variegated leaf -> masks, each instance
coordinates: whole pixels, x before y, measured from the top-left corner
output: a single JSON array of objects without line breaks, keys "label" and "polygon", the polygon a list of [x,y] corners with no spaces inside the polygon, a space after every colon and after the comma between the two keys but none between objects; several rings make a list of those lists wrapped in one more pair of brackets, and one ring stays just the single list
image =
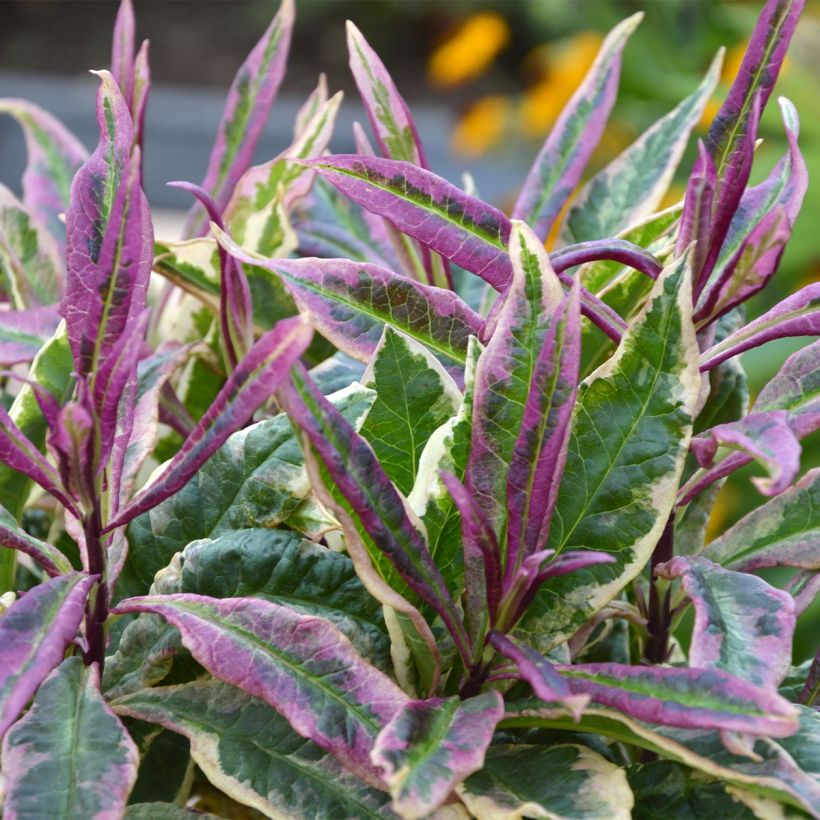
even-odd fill
[{"label": "variegated leaf", "polygon": [[543,587],[518,629],[542,652],[567,638],[641,571],[655,545],[673,507],[691,432],[692,414],[701,388],[696,362],[697,348],[691,317],[691,297],[688,260],[685,256],[672,263],[659,278],[644,312],[631,325],[615,355],[583,382],[578,394],[567,460],[550,532],[549,546],[559,550],[600,550],[610,554],[616,561],[552,579]]},{"label": "variegated leaf", "polygon": [[559,743],[554,745],[506,744],[492,746],[488,751],[484,768],[457,787],[458,793],[473,815],[488,820],[521,820],[525,818],[607,818],[611,820],[629,820],[634,801],[624,770],[585,746]]},{"label": "variegated leaf", "polygon": [[65,660],[43,683],[29,711],[6,735],[3,745],[3,773],[5,780],[5,800],[2,815],[9,820],[38,817],[80,817],[92,820],[106,820],[124,815],[128,795],[136,779],[139,757],[137,749],[121,722],[103,699],[98,688],[97,666],[84,667],[81,657],[74,656]]},{"label": "variegated leaf", "polygon": [[713,61],[704,79],[695,92],[684,100],[671,112],[655,123],[630,146],[587,182],[573,199],[561,233],[565,243],[592,240],[612,236],[654,213],[670,184],[686,147],[691,130],[697,123],[719,79],[722,57],[722,50]]},{"label": "variegated leaf", "polygon": [[376,399],[361,430],[361,434],[371,445],[382,467],[399,490],[406,495],[410,492],[418,474],[422,451],[433,432],[453,417],[461,401],[461,395],[454,381],[429,351],[409,337],[386,325],[381,339],[362,378],[362,384],[376,392]]},{"label": "variegated leaf", "polygon": [[254,808],[271,818],[302,820],[325,817],[389,818],[388,795],[363,783],[330,754],[294,732],[288,721],[266,703],[220,681],[208,680],[140,691],[115,701],[114,707],[118,713],[162,725],[190,739],[192,758],[214,786],[237,801]]},{"label": "variegated leaf", "polygon": [[617,93],[622,53],[628,39],[644,16],[640,12],[624,20],[608,34],[585,78],[563,110],[529,172],[513,211],[513,216],[531,225],[539,239],[544,241],[552,225],[575,187],[581,179],[585,166],[602,134]]},{"label": "variegated leaf", "polygon": [[219,679],[236,686],[268,703],[287,718],[296,732],[346,760],[351,770],[373,785],[380,781],[368,756],[380,728],[391,719],[407,698],[392,681],[361,658],[344,635],[323,618],[301,614],[280,605],[255,598],[231,598],[220,600],[188,594],[132,598],[118,604],[117,613],[148,612],[160,614],[181,631],[183,642],[198,662]]},{"label": "variegated leaf", "polygon": [[427,817],[445,801],[462,780],[482,768],[486,752],[497,724],[504,714],[501,694],[493,690],[462,701],[458,696],[410,702],[404,705],[381,732],[372,751],[373,762],[382,768],[393,799],[393,808],[400,816],[409,820]]}]

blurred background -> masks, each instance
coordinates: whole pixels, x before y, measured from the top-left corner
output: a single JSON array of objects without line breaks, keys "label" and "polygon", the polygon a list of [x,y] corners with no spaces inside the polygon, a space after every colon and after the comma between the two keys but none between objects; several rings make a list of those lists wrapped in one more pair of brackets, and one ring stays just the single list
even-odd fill
[{"label": "blurred background", "polygon": [[[348,68],[343,22],[353,20],[382,58],[416,116],[433,170],[460,185],[463,173],[471,172],[480,195],[503,209],[510,206],[538,148],[594,58],[603,36],[616,22],[641,9],[647,15],[625,51],[619,99],[590,171],[602,166],[696,87],[719,46],[727,46],[722,81],[699,127],[702,136],[735,74],[763,0],[512,0],[489,2],[425,0],[297,0],[297,21],[288,74],[258,152],[261,162],[289,145],[294,113],[324,71],[332,91],[345,90],[346,100],[332,146],[336,152],[353,151],[351,125],[363,117]],[[153,87],[148,107],[145,161],[147,193],[157,212],[159,231],[174,231],[177,211],[187,207],[185,194],[165,188],[167,179],[201,180],[228,87],[235,72],[275,12],[279,3],[260,0],[134,0],[140,38],[150,38]],[[29,98],[57,115],[90,148],[97,142],[93,109],[96,83],[86,70],[108,66],[115,0],[0,0],[0,95]],[[776,91],[794,101],[802,118],[800,143],[813,182],[774,284],[749,305],[751,316],[761,312],[787,293],[820,278],[820,248],[815,231],[820,212],[820,0],[809,0]],[[716,534],[762,500],[748,480],[751,469],[732,478],[722,491],[712,525]],[[764,142],[756,155],[753,183],[763,178],[787,148],[774,96],[760,128]],[[745,356],[753,397],[803,339],[772,343]],[[23,139],[12,121],[0,120],[0,181],[17,191],[24,161]],[[693,144],[665,204],[679,200],[692,160]],[[805,441],[803,469],[820,465],[820,443]],[[805,656],[817,644],[816,629],[800,636],[799,654]],[[810,622],[820,623],[819,606]]]}]

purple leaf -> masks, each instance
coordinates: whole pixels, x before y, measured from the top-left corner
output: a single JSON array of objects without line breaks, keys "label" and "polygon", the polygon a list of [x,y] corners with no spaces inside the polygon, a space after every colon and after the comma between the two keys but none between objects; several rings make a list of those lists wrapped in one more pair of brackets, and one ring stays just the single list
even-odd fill
[{"label": "purple leaf", "polygon": [[[220,212],[228,202],[239,179],[251,165],[255,148],[269,115],[284,75],[295,14],[294,0],[282,0],[280,8],[266,31],[239,70],[230,89],[207,170],[201,186],[212,197]],[[208,228],[200,206],[194,206],[187,219],[184,235],[189,237],[206,235]]]},{"label": "purple leaf", "polygon": [[57,577],[28,591],[10,607],[0,620],[0,737],[13,724],[40,684],[50,671],[62,661],[66,649],[74,640],[83,617],[85,601],[96,578],[73,573]]},{"label": "purple leaf", "polygon": [[63,485],[68,489],[74,498],[79,499],[84,509],[90,509],[96,492],[94,469],[94,419],[83,401],[70,401],[64,406],[59,408],[56,420],[48,435],[48,443],[58,462]]},{"label": "purple leaf", "polygon": [[795,707],[777,693],[764,690],[721,670],[632,666],[614,663],[597,663],[555,667],[567,679],[573,694],[588,694],[592,702],[616,709],[640,721],[692,729],[709,729],[741,732],[757,736],[784,737],[795,733],[799,727]]},{"label": "purple leaf", "polygon": [[695,241],[695,246],[692,252],[692,270],[696,273],[702,270],[709,250],[710,232],[714,197],[718,181],[715,165],[703,142],[698,140],[698,155],[688,181],[684,199],[684,207],[681,217],[674,255],[679,256]]},{"label": "purple leaf", "polygon": [[[447,259],[482,278],[499,291],[505,290],[512,274],[512,265],[508,253],[512,224],[502,212],[462,191],[442,178],[406,162],[355,155],[335,155],[305,162],[354,201],[373,212],[384,216],[400,231],[412,237]],[[583,313],[614,340],[619,341],[626,323],[610,308],[582,287],[581,302]],[[567,286],[572,284],[572,277],[566,274],[559,277]]]},{"label": "purple leaf", "polygon": [[42,567],[49,576],[53,577],[71,573],[72,569],[71,563],[57,548],[30,535],[22,528],[8,511],[0,506],[0,546],[21,552],[29,556]]},{"label": "purple leaf", "polygon": [[733,257],[727,261],[713,285],[704,292],[701,305],[695,315],[695,321],[705,325],[714,321],[764,288],[777,270],[785,247],[791,236],[792,226],[784,207],[776,206],[772,211],[768,212],[750,232]]},{"label": "purple leaf", "polygon": [[820,335],[820,283],[814,283],[803,288],[785,299],[761,316],[740,328],[702,354],[700,365],[701,371],[706,371],[743,352],[779,338]]},{"label": "purple leaf", "polygon": [[530,684],[536,696],[544,701],[560,703],[572,715],[575,720],[579,720],[590,699],[587,694],[573,694],[569,684],[557,671],[554,665],[538,652],[506,635],[493,631],[490,635],[490,642],[495,649],[505,657],[514,662],[521,678]]},{"label": "purple leaf", "polygon": [[489,615],[490,621],[494,622],[501,597],[502,583],[501,553],[495,533],[489,522],[484,509],[454,475],[442,472],[441,478],[460,514],[466,590],[465,613],[474,645],[482,638],[486,620],[485,609]]},{"label": "purple leaf", "polygon": [[130,105],[135,131],[135,144],[142,146],[145,128],[145,117],[148,95],[151,84],[149,57],[149,41],[145,40],[137,53],[134,64],[132,96],[130,100]]},{"label": "purple leaf", "polygon": [[300,428],[311,448],[317,453],[335,486],[358,520],[356,526],[367,534],[381,555],[370,556],[386,581],[393,571],[409,589],[438,613],[452,635],[463,658],[469,658],[468,639],[457,608],[423,538],[409,518],[404,501],[386,475],[370,447],[341,414],[321,393],[303,368],[294,368],[291,381],[278,390],[277,398],[294,425]]},{"label": "purple leaf", "polygon": [[820,695],[820,650],[819,648],[812,662],[803,688],[798,698],[798,702],[807,706],[812,707],[816,710],[820,709],[820,703],[816,701]]},{"label": "purple leaf", "polygon": [[548,332],[536,361],[520,427],[507,474],[508,540],[507,586],[511,583],[516,570],[521,561],[543,549],[547,542],[551,520],[564,467],[569,440],[571,419],[576,397],[581,353],[578,290],[576,286],[555,310]]},{"label": "purple leaf", "polygon": [[787,410],[778,410],[765,413],[752,413],[735,422],[719,425],[694,438],[691,443],[692,451],[701,466],[708,468],[713,466],[718,447],[725,447],[738,450],[761,463],[770,475],[766,479],[757,477],[751,480],[762,494],[771,496],[780,493],[793,482],[799,470],[801,447],[789,423],[789,416]]},{"label": "purple leaf", "polygon": [[569,424],[577,381],[579,349],[579,327],[577,285],[574,294],[566,298],[540,241],[525,224],[515,221],[509,250],[513,264],[513,277],[490,340],[477,365],[471,450],[466,472],[467,486],[493,527],[502,549],[502,560],[506,588],[525,557],[543,548],[566,450]]},{"label": "purple leaf", "polygon": [[424,168],[428,167],[424,152],[415,123],[409,108],[400,94],[381,60],[352,22],[347,21],[347,40],[350,67],[362,99],[366,113],[383,156],[397,160],[403,160]]},{"label": "purple leaf", "polygon": [[255,598],[230,598],[218,600],[189,593],[127,599],[116,607],[118,613],[152,612],[161,615],[181,631],[183,644],[209,673],[265,701],[286,717],[296,732],[341,758],[355,772],[372,785],[381,785],[381,779],[369,757],[379,731],[407,701],[407,697],[388,677],[364,661],[344,635],[325,619],[296,612],[290,608]]},{"label": "purple leaf", "polygon": [[[99,72],[101,83],[97,100],[97,112],[100,141],[94,153],[76,175],[71,190],[71,201],[66,215],[67,235],[67,284],[60,310],[65,318],[77,373],[91,377],[92,388],[96,382],[106,383],[116,362],[114,353],[118,341],[125,335],[130,335],[144,309],[153,252],[153,236],[148,205],[140,186],[139,149],[133,149],[134,130],[125,100],[112,76],[106,71]],[[100,394],[95,390],[95,400],[99,402]]]},{"label": "purple leaf", "polygon": [[69,192],[72,179],[88,155],[81,143],[55,118],[34,104],[18,99],[0,99],[0,113],[7,113],[17,120],[24,133],[28,158],[22,181],[24,203],[39,222],[44,225],[57,241],[62,252],[64,248],[66,230],[59,216],[65,212],[69,202]]},{"label": "purple leaf", "polygon": [[481,336],[484,320],[454,293],[422,284],[378,266],[344,259],[264,259],[241,248],[228,235],[217,233],[218,241],[240,261],[264,267],[280,276],[299,307],[318,331],[341,350],[361,361],[368,361],[378,346],[385,324],[389,324],[431,349],[454,377],[459,378],[466,362],[468,340],[470,336]]},{"label": "purple leaf", "polygon": [[307,348],[313,335],[310,328],[299,316],[281,321],[258,340],[234,371],[186,441],[155,482],[142,490],[114,519],[107,527],[107,532],[124,524],[180,490],[193,476],[211,455],[222,446],[230,435],[243,427],[255,412],[287,376],[289,370]]},{"label": "purple leaf", "polygon": [[804,0],[768,0],[758,20],[737,75],[721,108],[711,125],[707,138],[707,147],[715,162],[719,176],[723,177],[731,163],[733,155],[749,130],[756,130],[757,124],[752,104],[755,97],[759,98],[761,111],[765,106],[774,86],[804,4]]},{"label": "purple leaf", "polygon": [[373,762],[382,769],[393,800],[392,807],[400,816],[409,820],[427,817],[445,802],[456,785],[483,766],[485,753],[491,742],[496,725],[504,715],[503,698],[499,692],[492,690],[462,701],[458,696],[409,701],[402,707],[380,733],[371,754]]},{"label": "purple leaf", "polygon": [[684,591],[695,607],[695,621],[689,654],[689,667],[720,669],[732,673],[754,685],[775,692],[788,671],[791,660],[793,635],[795,626],[795,608],[793,600],[787,592],[773,587],[757,576],[726,570],[706,558],[678,556],[656,568],[656,575],[666,579],[679,578]]},{"label": "purple leaf", "polygon": [[582,176],[587,163],[601,136],[617,94],[622,54],[627,40],[644,16],[639,13],[623,21],[608,34],[584,80],[563,110],[530,170],[513,211],[513,217],[529,223],[541,241],[545,240],[553,223]]},{"label": "purple leaf", "polygon": [[507,252],[511,227],[508,219],[502,212],[476,198],[471,197],[444,179],[409,162],[356,155],[339,154],[305,162],[350,198],[370,211],[385,217],[400,231],[421,242],[448,259],[482,278],[498,290],[502,290],[510,279],[511,267]]},{"label": "purple leaf", "polygon": [[111,61],[111,73],[118,84],[125,99],[130,102],[133,95],[133,72],[135,49],[135,18],[133,6],[131,0],[121,0],[115,22],[113,33]]},{"label": "purple leaf", "polygon": [[76,505],[66,494],[56,471],[30,440],[22,433],[4,408],[0,404],[0,461],[14,470],[27,476],[62,502],[69,511],[76,512]]},{"label": "purple leaf", "polygon": [[31,308],[27,310],[0,310],[0,366],[6,367],[15,364],[31,361],[41,348],[56,331],[60,318],[56,306],[52,306]]}]

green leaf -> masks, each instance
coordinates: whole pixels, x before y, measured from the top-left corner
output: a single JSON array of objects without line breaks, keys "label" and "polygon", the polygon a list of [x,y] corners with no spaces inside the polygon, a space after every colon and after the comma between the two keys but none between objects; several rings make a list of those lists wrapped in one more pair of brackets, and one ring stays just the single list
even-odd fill
[{"label": "green leaf", "polygon": [[601,564],[549,580],[541,590],[519,626],[522,636],[543,652],[565,640],[641,571],[656,543],[673,508],[691,434],[693,409],[700,389],[695,335],[691,319],[692,306],[688,259],[685,255],[668,266],[656,283],[644,313],[632,323],[615,355],[584,381],[579,389],[565,469],[550,532],[549,546],[557,550],[602,550],[616,559],[613,564]]},{"label": "green leaf", "polygon": [[695,775],[692,771],[674,762],[661,760],[642,765],[631,766],[627,771],[628,780],[637,802],[632,814],[633,820],[667,820],[671,817],[693,820],[706,817],[719,817],[728,820],[753,820],[755,816],[745,805],[736,801],[727,791],[725,784],[717,780]]},{"label": "green leaf", "polygon": [[275,818],[380,818],[393,816],[388,807],[389,795],[367,786],[346,770],[333,756],[294,732],[287,720],[264,702],[222,682],[212,680],[142,691],[117,701],[114,706],[119,713],[160,724],[190,739],[192,757],[213,785],[234,799]]},{"label": "green leaf", "polygon": [[194,810],[187,809],[173,803],[153,802],[147,802],[128,806],[125,815],[125,820],[218,820],[217,815]]},{"label": "green leaf", "polygon": [[585,746],[565,744],[545,746],[519,744],[492,746],[487,753],[484,768],[457,787],[457,792],[473,815],[484,820],[517,820],[524,817],[557,818],[607,818],[611,820],[628,820],[634,800],[628,784],[625,771]]},{"label": "green leaf", "polygon": [[458,596],[463,589],[464,583],[463,558],[461,544],[461,516],[440,476],[443,470],[462,480],[469,457],[475,382],[475,368],[482,348],[476,337],[471,337],[468,347],[464,394],[456,413],[430,436],[421,455],[415,483],[407,501],[425,526],[429,549],[449,588]]},{"label": "green leaf", "polygon": [[203,540],[192,543],[184,550],[180,591],[220,598],[239,597],[260,597],[306,614],[317,615],[328,620],[349,638],[361,655],[383,670],[389,668],[389,644],[381,605],[363,587],[348,556],[303,540],[293,530],[243,529],[225,533],[214,540]]},{"label": "green leaf", "polygon": [[85,667],[80,657],[74,656],[65,660],[43,683],[28,713],[9,730],[3,744],[3,772],[5,784],[4,818],[107,818],[124,814],[126,800],[137,775],[138,751],[121,722],[99,694],[96,667]]},{"label": "green leaf", "polygon": [[362,379],[362,384],[376,391],[376,399],[361,429],[361,434],[371,445],[387,475],[402,493],[409,494],[417,477],[423,448],[434,431],[454,415],[461,401],[461,395],[454,381],[431,354],[418,342],[386,325],[381,340]]},{"label": "green leaf", "polygon": [[160,730],[151,740],[140,761],[137,779],[129,798],[129,805],[156,800],[166,800],[170,802],[184,802],[190,791],[193,773],[188,741],[183,737],[170,731]]},{"label": "green leaf", "polygon": [[[178,493],[134,520],[128,528],[129,555],[118,581],[116,593],[118,599],[147,592],[156,572],[168,565],[173,555],[195,540],[217,536],[230,530],[252,527],[275,527],[299,507],[309,490],[299,443],[286,415],[280,414],[274,418],[257,423],[233,435],[205,464],[191,481]],[[359,423],[370,407],[374,397],[373,392],[355,384],[333,395],[332,400],[343,415],[354,425]]]}]

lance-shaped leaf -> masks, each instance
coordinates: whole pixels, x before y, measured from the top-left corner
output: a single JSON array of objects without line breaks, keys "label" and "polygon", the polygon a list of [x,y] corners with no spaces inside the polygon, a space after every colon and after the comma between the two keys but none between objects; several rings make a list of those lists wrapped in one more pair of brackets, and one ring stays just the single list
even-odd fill
[{"label": "lance-shaped leaf", "polygon": [[662,266],[652,254],[630,241],[619,238],[584,241],[558,249],[550,255],[550,261],[555,271],[560,273],[581,264],[602,260],[608,260],[628,266],[642,272],[651,279],[656,279],[662,270]]},{"label": "lance-shaped leaf", "polygon": [[617,94],[622,53],[628,39],[644,16],[640,13],[623,21],[607,35],[594,62],[583,81],[563,110],[529,172],[513,211],[513,216],[530,224],[541,241],[545,240],[551,227],[573,190],[580,180],[586,165],[602,134]]},{"label": "lance-shaped leaf", "polygon": [[[288,518],[300,505],[310,489],[298,439],[286,414],[282,413],[233,434],[182,489],[148,512],[134,519],[127,530],[131,548],[117,585],[117,596],[122,597],[146,594],[156,573],[169,564],[173,556],[195,540],[215,537],[232,530],[261,527],[273,528]],[[358,428],[375,398],[372,392],[354,384],[330,397],[344,417]]]},{"label": "lance-shaped leaf", "polygon": [[168,687],[143,690],[116,701],[113,708],[120,714],[161,725],[187,737],[191,743],[191,756],[212,784],[230,797],[271,817],[289,817],[300,820],[311,820],[317,817],[345,817],[378,818],[389,816],[388,795],[363,783],[332,756],[310,741],[296,734],[286,719],[264,702],[220,681],[209,680]]},{"label": "lance-shaped leaf", "polygon": [[[97,103],[97,113],[100,141],[93,155],[76,175],[71,187],[71,199],[66,215],[67,237],[67,273],[66,292],[61,305],[61,312],[65,318],[77,372],[105,385],[111,369],[117,365],[118,342],[132,333],[144,309],[151,264],[153,236],[147,201],[140,187],[139,150],[133,150],[134,131],[127,105],[115,80],[107,71],[101,71]],[[95,391],[95,402],[101,404],[101,395]]]},{"label": "lance-shaped leaf", "polygon": [[716,166],[719,176],[723,175],[745,134],[755,123],[750,124],[750,119],[754,116],[753,98],[760,97],[760,111],[764,107],[773,88],[804,4],[804,0],[768,0],[756,25],[737,75],[721,108],[711,125],[707,139],[707,146]]},{"label": "lance-shaped leaf", "polygon": [[[284,75],[295,13],[294,0],[282,0],[281,7],[260,40],[237,72],[228,95],[207,169],[201,187],[209,193],[221,211],[228,202],[239,179],[251,165],[254,151],[268,117]],[[189,214],[185,229],[186,237],[205,235],[209,226],[198,205]]]},{"label": "lance-shaped leaf", "polygon": [[629,820],[634,801],[624,770],[585,746],[565,744],[549,745],[502,744],[492,746],[487,753],[484,768],[457,787],[457,791],[473,816],[498,820],[517,820],[524,817],[539,818],[603,817],[613,820]]},{"label": "lance-shaped leaf", "polygon": [[707,350],[701,357],[701,370],[705,371],[728,359],[741,353],[775,339],[798,336],[815,336],[820,334],[820,284],[810,284],[785,299],[761,316],[747,324]]},{"label": "lance-shaped leaf", "polygon": [[44,678],[62,661],[66,649],[74,640],[83,616],[85,601],[96,579],[73,573],[57,577],[30,590],[10,607],[0,621],[0,737],[19,715]]},{"label": "lance-shaped leaf", "polygon": [[566,240],[579,242],[611,236],[655,212],[670,184],[686,147],[691,130],[697,123],[718,81],[723,55],[721,50],[713,61],[704,79],[695,92],[664,117],[656,122],[623,152],[592,178],[573,199],[563,230]]},{"label": "lance-shaped leaf", "polygon": [[584,694],[578,695],[572,693],[569,683],[556,671],[554,664],[538,652],[506,635],[494,632],[490,636],[490,641],[496,650],[516,665],[520,677],[530,684],[537,697],[547,702],[559,702],[577,721],[591,698]]},{"label": "lance-shaped leaf", "polygon": [[264,164],[250,168],[238,181],[223,214],[225,223],[239,243],[267,257],[274,252],[270,239],[275,230],[272,223],[275,217],[269,207],[281,190],[286,209],[290,209],[294,202],[309,192],[314,175],[303,166],[292,161],[315,157],[325,152],[330,141],[342,97],[341,91],[320,106],[299,133],[293,144],[277,157]]},{"label": "lance-shaped leaf", "polygon": [[794,480],[799,470],[801,446],[789,423],[789,413],[785,410],[776,410],[765,413],[751,413],[738,421],[716,426],[692,440],[691,449],[701,466],[708,468],[713,466],[716,453],[720,447],[738,450],[759,462],[768,472],[768,478],[755,477],[751,480],[763,495],[776,495],[788,487]]},{"label": "lance-shaped leaf", "polygon": [[482,768],[485,754],[492,738],[496,725],[504,713],[503,699],[497,691],[492,690],[462,701],[458,696],[411,701],[404,705],[381,732],[372,752],[373,762],[382,768],[393,799],[392,807],[402,817],[411,819],[427,817],[439,807],[462,780]]},{"label": "lance-shaped leaf", "polygon": [[357,519],[355,527],[371,539],[379,553],[371,556],[385,580],[395,574],[418,597],[439,614],[452,635],[463,657],[467,656],[467,637],[456,606],[421,534],[409,517],[405,502],[388,478],[368,444],[318,390],[302,368],[294,368],[291,381],[278,392],[279,401],[292,420],[302,431]]},{"label": "lance-shaped leaf", "polygon": [[588,617],[607,603],[643,568],[663,529],[673,506],[691,431],[691,416],[701,388],[697,367],[697,346],[691,319],[691,295],[687,257],[675,260],[657,281],[645,310],[631,325],[615,355],[583,382],[579,389],[563,480],[560,486],[548,546],[557,550],[598,550],[608,553],[616,560],[551,579],[542,588],[519,627],[532,645],[544,652],[569,637]]},{"label": "lance-shaped leaf", "polygon": [[312,330],[298,317],[280,321],[275,328],[260,338],[234,371],[204,416],[157,480],[138,494],[115,518],[108,526],[109,530],[126,523],[180,490],[194,475],[210,456],[222,446],[230,435],[246,424],[252,415],[286,376],[290,368],[306,349],[311,340]]},{"label": "lance-shaped leaf", "polygon": [[795,621],[794,601],[787,592],[775,588],[756,576],[724,569],[704,558],[678,556],[656,568],[656,575],[665,578],[679,578],[685,593],[695,607],[695,623],[689,655],[689,665],[693,667],[722,669],[765,689],[776,690],[789,668]]},{"label": "lance-shaped leaf", "polygon": [[247,252],[222,233],[218,239],[229,252],[241,261],[267,268],[280,276],[300,308],[308,317],[318,331],[342,351],[362,361],[368,361],[377,348],[386,323],[430,348],[451,372],[461,370],[465,361],[469,336],[480,336],[484,320],[454,293],[425,285],[377,266],[340,259],[265,260]]},{"label": "lance-shaped leaf", "polygon": [[502,212],[475,197],[471,197],[444,179],[409,162],[358,155],[339,154],[308,161],[306,165],[316,171],[354,201],[371,211],[385,217],[400,231],[416,239],[465,269],[479,276],[499,290],[503,289],[510,277],[511,269],[507,251],[511,224]]},{"label": "lance-shaped leaf", "polygon": [[525,560],[545,547],[567,453],[571,420],[576,394],[580,356],[580,321],[577,286],[553,313],[551,325],[536,361],[518,435],[512,454],[507,475],[507,557],[507,580],[511,582],[516,568]]},{"label": "lance-shaped leaf", "polygon": [[704,299],[696,314],[696,319],[706,324],[720,317],[764,288],[776,271],[783,253],[792,233],[790,221],[783,206],[776,206],[754,227],[736,253],[728,262],[710,290],[706,292]]},{"label": "lance-shaped leaf", "polygon": [[196,595],[179,594],[129,599],[118,604],[117,612],[152,612],[161,615],[180,630],[184,645],[211,674],[265,701],[288,719],[295,731],[345,760],[352,770],[371,783],[380,783],[368,756],[378,733],[407,699],[392,681],[361,658],[345,636],[324,619],[297,613],[288,608],[260,599],[236,598],[218,600]]},{"label": "lance-shaped leaf", "polygon": [[642,721],[686,728],[716,729],[772,737],[784,737],[795,733],[799,726],[795,707],[774,691],[756,686],[722,670],[632,666],[612,663],[599,663],[556,667],[568,682],[573,693],[589,695],[592,702],[617,709]]},{"label": "lance-shaped leaf", "polygon": [[71,573],[72,567],[68,559],[55,547],[32,536],[19,526],[16,520],[5,509],[0,506],[0,546],[21,552],[29,556],[43,568],[49,576],[53,577],[65,574]]},{"label": "lance-shaped leaf", "polygon": [[42,305],[52,306],[59,299],[64,286],[64,263],[61,250],[55,238],[48,233],[26,207],[4,186],[0,185],[0,274],[3,290],[7,293],[14,308],[21,313],[25,308],[34,309]]},{"label": "lance-shaped leaf", "polygon": [[28,310],[10,310],[0,311],[0,366],[5,367],[18,363],[31,362],[43,346],[53,335],[59,324],[59,314],[54,306],[33,308]]},{"label": "lance-shaped leaf", "polygon": [[820,537],[820,469],[810,471],[794,485],[748,514],[722,535],[708,544],[703,555],[727,568],[743,572],[774,566],[789,566],[809,570],[820,570],[820,551],[816,548]]},{"label": "lance-shaped leaf", "polygon": [[[493,335],[477,363],[471,451],[466,473],[467,484],[501,541],[511,518],[516,516],[515,533],[519,538],[530,525],[528,513],[530,481],[543,451],[554,456],[554,466],[559,467],[567,407],[571,410],[574,378],[571,372],[572,334],[563,328],[559,307],[563,300],[563,291],[542,244],[527,226],[515,221],[510,242],[513,278],[497,320]],[[538,504],[543,511],[549,493],[549,487],[541,487]],[[545,418],[535,418],[540,408],[546,411]],[[570,359],[562,368],[561,353]],[[508,512],[508,494],[515,507]]]},{"label": "lance-shaped leaf", "polygon": [[112,41],[111,64],[111,73],[118,84],[126,100],[131,101],[133,94],[133,69],[135,53],[135,36],[136,24],[132,0],[121,0],[115,22]]},{"label": "lance-shaped leaf", "polygon": [[717,173],[714,162],[703,141],[698,140],[698,155],[689,178],[684,199],[684,205],[678,232],[675,253],[680,254],[694,242],[692,266],[694,271],[702,271],[710,246],[710,234],[715,193],[718,184]]},{"label": "lance-shaped leaf", "polygon": [[87,152],[78,140],[54,117],[34,104],[18,99],[0,99],[0,113],[6,113],[15,118],[23,130],[28,158],[22,181],[23,189],[23,200],[27,208],[52,235],[62,251],[64,247],[66,230],[59,216],[67,210],[71,182],[76,172],[87,157]]},{"label": "lance-shaped leaf", "polygon": [[[40,350],[32,363],[27,380],[48,392],[60,403],[66,401],[73,387],[73,362],[64,324],[61,324],[53,336]],[[32,443],[40,447],[44,446],[47,424],[32,384],[24,383],[9,410],[9,416]],[[25,474],[0,463],[0,502],[15,518],[20,519],[30,488],[30,480]]]},{"label": "lance-shaped leaf", "polygon": [[[723,746],[718,732],[675,729],[640,722],[621,711],[593,705],[587,708],[578,725],[562,710],[539,708],[539,700],[508,702],[502,727],[539,727],[590,732],[645,749],[665,758],[682,763],[709,776],[747,788],[755,793],[771,797],[804,810],[816,804],[820,791],[810,771],[818,767],[811,759],[817,747],[817,728],[807,709],[799,709],[800,731],[791,737],[773,741],[763,738],[756,743],[755,751],[763,760],[752,763],[749,758],[734,755]],[[785,753],[785,747],[797,750],[803,769]]]},{"label": "lance-shaped leaf", "polygon": [[[808,185],[808,176],[806,166],[798,145],[800,123],[796,109],[790,101],[781,97],[779,102],[789,147],[787,152],[764,181],[758,185],[745,189],[720,250],[713,277],[714,285],[728,277],[727,267],[733,264],[740,257],[741,247],[750,240],[750,229],[760,234],[760,226],[764,219],[772,220],[771,212],[781,207],[785,211],[789,224],[793,225],[799,213]],[[711,296],[712,285],[703,298]],[[702,236],[699,241],[706,244]]]},{"label": "lance-shaped leaf", "polygon": [[306,541],[291,530],[253,528],[228,532],[213,540],[201,540],[188,545],[182,555],[182,571],[179,591],[219,598],[255,596],[277,603],[303,613],[323,617],[349,638],[359,653],[367,660],[382,669],[389,669],[389,645],[382,607],[366,590],[357,576],[351,559],[346,555]]},{"label": "lance-shaped leaf", "polygon": [[76,512],[76,507],[72,498],[68,495],[56,470],[16,425],[7,411],[0,405],[0,460],[4,465],[34,481],[60,501],[68,510]]},{"label": "lance-shaped leaf", "polygon": [[393,159],[406,161],[422,167],[428,167],[415,123],[409,108],[396,88],[383,63],[354,24],[347,21],[347,42],[350,59],[350,68],[354,77],[376,140],[383,155]]},{"label": "lance-shaped leaf", "polygon": [[122,723],[103,699],[98,688],[99,675],[96,666],[85,667],[80,657],[74,656],[65,660],[43,683],[29,711],[6,735],[3,745],[3,770],[5,781],[4,817],[14,820],[30,817],[80,817],[98,820],[120,816],[124,813],[128,795],[136,779],[139,757],[137,749]]},{"label": "lance-shaped leaf", "polygon": [[362,379],[364,386],[375,390],[377,396],[360,433],[371,445],[382,467],[399,490],[406,495],[410,492],[417,476],[422,451],[432,433],[454,415],[460,403],[461,395],[454,381],[433,356],[421,345],[388,325]]}]

